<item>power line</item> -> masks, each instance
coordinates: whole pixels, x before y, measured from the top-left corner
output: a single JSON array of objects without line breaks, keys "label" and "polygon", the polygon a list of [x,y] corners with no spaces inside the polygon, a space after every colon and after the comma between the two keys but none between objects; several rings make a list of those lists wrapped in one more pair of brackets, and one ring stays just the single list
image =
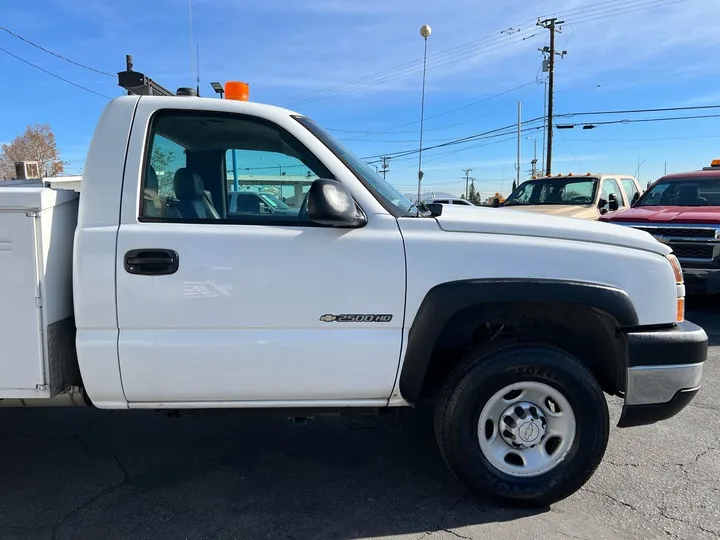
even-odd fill
[{"label": "power line", "polygon": [[663,7],[688,1],[689,0],[653,0],[642,4],[638,4],[634,9],[616,10],[609,11],[598,17],[582,18],[572,21],[573,24],[581,24],[595,21],[615,15],[621,15],[633,13],[656,7]]},{"label": "power line", "polygon": [[[425,147],[422,151],[425,151],[463,144],[471,144],[460,150],[456,150],[439,154],[435,158],[446,155],[454,154],[467,149],[482,146],[484,141],[500,137],[505,137],[509,136],[509,140],[514,139],[517,135],[517,124],[512,125],[473,135],[473,136],[455,140],[447,143]],[[404,161],[411,158],[406,157],[417,153],[417,149],[392,154],[393,159],[397,161]],[[542,126],[529,126],[521,128],[521,133],[528,133],[542,129]],[[375,156],[371,156],[363,159],[371,159]],[[541,116],[533,120],[535,121],[540,120]]]},{"label": "power line", "polygon": [[701,73],[706,73],[711,72],[715,73],[719,71],[718,67],[707,68],[669,73],[664,73],[662,74],[633,79],[628,79],[620,81],[614,81],[606,83],[556,90],[557,93],[571,92],[581,90],[588,90],[609,87],[617,87],[621,85],[650,80],[661,79],[666,79],[677,76],[690,75]]},{"label": "power line", "polygon": [[585,112],[567,113],[556,115],[562,117],[580,116],[599,115],[622,114],[636,114],[654,112],[666,112],[694,110],[720,109],[720,105],[701,105],[697,106],[692,106],[670,107],[656,108],[634,109],[620,110],[598,111]]},{"label": "power line", "polygon": [[109,100],[113,99],[112,98],[81,85],[73,82],[47,70],[14,54],[0,47],[0,51],[16,59],[41,71],[64,82],[83,90]]},{"label": "power line", "polygon": [[657,118],[635,119],[628,119],[605,121],[587,123],[571,124],[572,128],[578,125],[588,124],[596,126],[601,125],[627,124],[653,122],[697,119],[720,118],[720,114],[714,114],[710,115],[701,115],[689,116],[669,117]]},{"label": "power line", "polygon": [[[512,88],[490,96],[469,103],[425,118],[426,121],[459,111],[491,100],[505,95],[528,86],[536,84],[535,79]],[[394,126],[380,131],[362,131],[327,128],[330,131],[366,134],[386,134],[388,135],[417,133],[413,131],[398,132],[394,130],[419,123],[417,120]],[[432,131],[454,127],[475,120],[470,118],[470,120],[451,125],[432,128],[426,128],[425,131]],[[366,141],[360,137],[345,138],[346,141],[355,140]]]},{"label": "power line", "polygon": [[[416,61],[404,64],[313,91],[291,97],[288,104],[300,104],[366,88],[380,83],[401,79],[419,72],[423,69],[420,61]],[[480,39],[457,46],[429,57],[427,67],[438,67],[456,62],[466,57],[478,54],[476,50],[480,45],[495,45],[496,47],[483,50],[483,54],[509,45],[527,40],[536,35],[537,31],[535,27],[523,28],[523,26],[536,20],[532,20]],[[572,23],[591,22],[587,15],[597,15],[591,20],[597,20],[611,16],[615,16],[686,1],[688,0],[626,0],[622,1],[601,2],[595,6],[588,6],[562,12],[563,18],[578,12],[578,20]]]},{"label": "power line", "polygon": [[96,73],[114,78],[116,75],[100,70],[91,67],[75,61],[61,55],[43,47],[24,37],[13,32],[7,28],[0,26],[0,30],[1,30],[26,43],[44,52],[71,64]]},{"label": "power line", "polygon": [[563,142],[578,143],[590,143],[595,144],[599,142],[621,142],[626,143],[632,141],[640,141],[644,142],[649,141],[674,140],[705,139],[716,139],[720,138],[720,134],[715,134],[711,135],[689,136],[667,137],[659,137],[647,138],[648,137],[637,138],[601,139],[590,138],[576,139],[569,139],[565,138]]},{"label": "power line", "polygon": [[[291,103],[299,101],[305,101],[305,98],[313,97],[330,92],[331,94],[353,86],[368,81],[374,83],[390,75],[395,79],[397,75],[406,76],[421,70],[421,62],[417,61],[408,63],[397,66],[331,86],[291,97]],[[429,56],[429,65],[433,65],[439,60],[455,59],[458,53],[465,54],[469,48],[471,50],[487,42],[507,38],[501,34],[503,31],[496,34],[475,40],[466,43]],[[405,73],[409,68],[413,71]]]},{"label": "power line", "polygon": [[[470,143],[494,137],[511,136],[516,128],[516,123],[503,127],[457,139],[440,144],[424,147],[423,151],[462,144]],[[639,123],[713,118],[720,117],[720,114],[712,115],[679,116],[656,118],[609,120],[590,123],[594,125],[606,125]],[[676,108],[672,107],[653,109],[638,109],[629,111],[651,112],[658,112],[678,110],[706,109],[710,108],[717,109],[720,105],[688,107]],[[532,126],[530,125],[544,118],[538,117],[522,122],[522,126],[528,126],[521,129],[522,133],[541,129],[542,126]],[[400,158],[418,153],[417,149],[403,151],[387,154],[394,158]],[[597,113],[593,111],[586,113],[566,113],[555,117],[578,116]],[[614,114],[627,113],[628,111],[602,111],[597,114]],[[572,127],[589,123],[581,122],[577,124],[571,124]],[[362,159],[372,159],[379,156],[370,156]],[[473,147],[471,146],[458,151],[464,151]]]},{"label": "power line", "polygon": [[[321,90],[290,102],[293,105],[304,104],[309,102],[363,89],[400,79],[422,72],[422,63],[418,66],[416,62],[407,67],[400,67],[390,70],[384,75],[377,75],[369,76],[331,87],[327,90]],[[531,37],[529,34],[536,31],[532,28],[524,31],[526,33],[519,35],[506,35],[494,36],[486,40],[484,44],[480,41],[467,44],[468,50],[441,57],[436,56],[428,60],[427,68],[436,68],[455,63],[470,56],[485,54],[523,41]],[[476,51],[482,44],[485,48],[480,52]]]}]

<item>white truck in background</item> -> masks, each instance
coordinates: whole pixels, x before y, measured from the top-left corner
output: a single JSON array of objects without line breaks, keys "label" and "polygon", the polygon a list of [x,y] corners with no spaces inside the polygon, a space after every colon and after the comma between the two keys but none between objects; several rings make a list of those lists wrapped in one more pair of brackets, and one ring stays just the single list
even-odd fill
[{"label": "white truck in background", "polygon": [[[468,489],[519,503],[544,505],[570,495],[588,480],[603,457],[610,431],[605,393],[624,398],[620,427],[648,424],[677,414],[699,390],[708,341],[703,329],[684,320],[684,288],[680,266],[668,247],[644,232],[609,224],[481,208],[471,212],[445,205],[417,208],[307,117],[280,108],[242,101],[189,97],[125,96],[112,100],[103,111],[89,149],[80,192],[9,183],[0,189],[0,406],[84,404],[106,409],[264,408],[323,412],[407,407],[434,400],[437,441],[449,469]],[[312,182],[302,204],[284,213],[228,211],[230,155],[245,168],[297,166]]]}]

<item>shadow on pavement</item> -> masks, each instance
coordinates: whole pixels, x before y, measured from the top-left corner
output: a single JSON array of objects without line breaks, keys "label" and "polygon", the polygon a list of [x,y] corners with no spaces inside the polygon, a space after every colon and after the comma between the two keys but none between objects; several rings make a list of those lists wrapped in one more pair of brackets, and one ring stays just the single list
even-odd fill
[{"label": "shadow on pavement", "polygon": [[95,539],[230,538],[334,538],[343,539],[405,535],[412,540],[432,531],[516,519],[538,512],[502,508],[469,496],[451,477],[436,448],[429,415],[408,412],[399,418],[345,418],[319,417],[304,426],[294,426],[290,420],[264,413],[233,411],[193,412],[170,419],[165,413],[150,411],[100,411],[92,409],[0,409],[0,461],[3,465],[0,498],[0,536],[3,540],[82,537]]},{"label": "shadow on pavement", "polygon": [[689,295],[686,300],[686,319],[704,328],[708,335],[710,346],[720,345],[720,334],[714,331],[720,324],[720,295]]}]

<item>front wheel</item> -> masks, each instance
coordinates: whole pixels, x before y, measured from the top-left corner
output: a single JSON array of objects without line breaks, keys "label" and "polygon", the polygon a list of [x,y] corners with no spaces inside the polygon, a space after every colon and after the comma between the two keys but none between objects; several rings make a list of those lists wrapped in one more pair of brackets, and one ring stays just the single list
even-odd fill
[{"label": "front wheel", "polygon": [[454,475],[470,490],[525,505],[546,505],[566,497],[578,490],[591,477],[604,455],[609,433],[609,416],[603,392],[587,367],[566,352],[552,346],[515,344],[489,349],[481,349],[470,354],[447,379],[436,406],[435,415],[436,437],[443,457]]}]

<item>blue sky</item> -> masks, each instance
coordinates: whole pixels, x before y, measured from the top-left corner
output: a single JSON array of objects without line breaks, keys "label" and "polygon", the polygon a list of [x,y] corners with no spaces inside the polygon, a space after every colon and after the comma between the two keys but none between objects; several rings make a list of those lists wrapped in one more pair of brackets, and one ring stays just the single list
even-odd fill
[{"label": "blue sky", "polygon": [[[569,52],[556,67],[556,113],[720,104],[717,55],[720,39],[714,21],[720,20],[720,2],[711,0],[506,0],[502,2],[402,0],[192,0],[193,36],[200,48],[201,92],[211,95],[210,81],[242,80],[251,83],[251,100],[286,106],[315,118],[364,158],[418,147],[422,47],[419,26],[431,24],[433,32],[428,41],[425,142],[431,145],[513,124],[517,118],[517,101],[522,101],[525,120],[543,115],[542,55],[537,49],[547,43],[548,32],[535,26],[536,17],[556,14],[566,21],[556,44]],[[188,0],[38,0],[23,3],[6,1],[0,25],[46,48],[75,61],[112,74],[124,69],[124,54],[133,54],[135,67],[170,89],[193,85]],[[668,172],[696,169],[720,157],[720,119],[600,125],[594,130],[556,130],[553,171],[636,173],[639,161],[642,184],[661,175],[666,161]],[[0,141],[8,142],[32,122],[52,125],[69,174],[81,171],[94,126],[107,99],[67,84],[0,51],[0,66],[6,83],[0,87]],[[481,193],[508,192],[515,174],[516,142],[511,136],[424,152],[425,189],[459,194],[464,190],[463,169],[470,167]],[[0,31],[0,47],[51,72],[108,97],[121,95],[115,78],[85,70],[48,54]],[[392,159],[387,179],[405,192],[413,192],[417,176],[417,155]],[[557,119],[562,123],[720,113],[712,110]],[[523,171],[530,169],[534,137],[541,153],[542,131],[538,130],[522,139]]]}]

